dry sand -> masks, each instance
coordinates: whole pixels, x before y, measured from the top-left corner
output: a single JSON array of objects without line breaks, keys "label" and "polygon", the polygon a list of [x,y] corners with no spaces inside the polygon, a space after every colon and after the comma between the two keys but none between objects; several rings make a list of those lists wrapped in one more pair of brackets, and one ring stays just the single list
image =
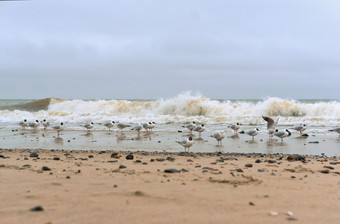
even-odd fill
[{"label": "dry sand", "polygon": [[[119,152],[117,158],[111,158],[112,151],[94,151],[0,150],[0,223],[133,223],[302,223],[340,223],[340,158],[309,157],[304,161],[288,161],[285,155],[266,155],[262,158],[260,154],[237,155],[227,154],[190,154],[178,153],[170,154],[133,152],[134,160],[126,160],[127,152]],[[180,173],[166,173],[165,170],[170,168],[177,169]],[[43,211],[29,211],[37,205],[42,206]],[[32,151],[39,153],[39,158],[29,157]],[[52,170],[41,171],[44,165]],[[253,164],[246,168],[245,164]],[[121,164],[127,168],[119,168]],[[258,158],[261,163],[255,163]]]}]

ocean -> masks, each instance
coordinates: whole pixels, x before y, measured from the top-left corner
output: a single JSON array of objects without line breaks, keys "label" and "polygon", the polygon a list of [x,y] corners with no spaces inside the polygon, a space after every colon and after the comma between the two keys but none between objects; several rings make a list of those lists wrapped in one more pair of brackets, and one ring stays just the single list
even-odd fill
[{"label": "ocean", "polygon": [[236,100],[234,99],[210,99],[201,95],[193,95],[189,93],[184,93],[172,98],[164,99],[127,100],[111,99],[100,100],[86,99],[69,99],[65,100],[54,98],[50,98],[37,100],[5,99],[0,99],[0,124],[4,127],[13,128],[18,127],[17,123],[26,118],[30,123],[37,119],[41,120],[45,119],[52,123],[64,122],[66,127],[70,129],[83,129],[82,124],[90,122],[97,124],[93,129],[103,129],[102,123],[108,122],[112,120],[127,123],[134,124],[151,121],[156,122],[158,128],[165,130],[176,130],[183,124],[195,121],[199,123],[203,123],[216,129],[224,129],[229,125],[239,122],[246,128],[254,126],[264,127],[266,123],[262,118],[262,115],[271,117],[275,120],[279,119],[279,123],[278,127],[287,128],[297,125],[306,124],[311,132],[321,134],[327,134],[326,130],[340,126],[340,100],[328,99],[322,100],[308,99],[301,100],[289,99],[285,99],[274,97],[263,99]]}]

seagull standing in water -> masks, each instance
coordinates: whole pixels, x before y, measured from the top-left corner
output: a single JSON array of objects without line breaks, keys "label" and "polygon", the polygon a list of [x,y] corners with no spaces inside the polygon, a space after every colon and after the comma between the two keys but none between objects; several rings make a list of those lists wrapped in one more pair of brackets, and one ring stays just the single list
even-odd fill
[{"label": "seagull standing in water", "polygon": [[92,122],[89,123],[84,125],[85,129],[86,128],[89,132],[91,128],[92,129],[94,125],[94,123]]},{"label": "seagull standing in water", "polygon": [[283,138],[290,136],[291,136],[291,131],[290,133],[288,129],[287,129],[284,131],[279,131],[277,128],[274,133],[274,136],[281,138],[281,142],[283,142]]},{"label": "seagull standing in water", "polygon": [[225,137],[224,132],[220,131],[217,132],[215,132],[211,137],[215,138],[217,141],[219,146],[220,144],[220,142],[222,146],[222,141],[224,138]]},{"label": "seagull standing in water", "polygon": [[138,132],[138,136],[139,135],[141,130],[143,129],[143,125],[141,124],[139,124],[135,126],[130,130],[134,130]]},{"label": "seagull standing in water", "polygon": [[148,122],[146,123],[142,123],[143,128],[147,131],[149,131],[150,127],[152,126],[152,122]]},{"label": "seagull standing in water", "polygon": [[47,120],[45,119],[41,122],[44,127],[45,131],[49,125],[49,122],[45,121]]},{"label": "seagull standing in water", "polygon": [[37,120],[33,123],[29,123],[29,127],[33,128],[31,129],[36,129],[39,125],[40,124],[38,120]]},{"label": "seagull standing in water", "polygon": [[24,130],[27,125],[27,121],[25,118],[24,121],[19,122],[19,124],[22,128]]},{"label": "seagull standing in water", "polygon": [[109,122],[108,122],[103,125],[109,129],[109,132],[111,128],[114,127],[115,122],[113,121]]},{"label": "seagull standing in water", "polygon": [[279,119],[275,122],[274,121],[272,118],[268,117],[262,116],[263,118],[267,123],[267,128],[269,136],[269,137],[273,137],[273,135],[275,131],[275,129],[278,123]]},{"label": "seagull standing in water", "polygon": [[293,127],[293,129],[301,133],[299,134],[302,135],[302,132],[306,130],[307,127],[306,124],[302,124],[304,125],[301,125]]},{"label": "seagull standing in water", "polygon": [[247,135],[252,136],[252,140],[254,140],[254,136],[258,135],[258,133],[259,129],[257,128],[255,129],[253,129],[246,132],[246,134],[249,134]]},{"label": "seagull standing in water", "polygon": [[185,150],[185,153],[187,148],[189,153],[189,149],[194,143],[193,138],[191,136],[187,139],[182,141],[177,141],[177,143],[183,146]]},{"label": "seagull standing in water", "polygon": [[181,126],[186,128],[191,132],[192,134],[192,132],[197,126],[195,121],[193,121],[193,122],[185,126]]},{"label": "seagull standing in water", "polygon": [[205,131],[205,126],[206,125],[202,124],[201,125],[196,127],[193,131],[195,131],[199,133],[199,137],[201,137],[201,133]]},{"label": "seagull standing in water", "polygon": [[240,129],[240,124],[238,123],[231,125],[230,128],[233,129],[235,134],[237,134],[239,129]]},{"label": "seagull standing in water", "polygon": [[59,137],[61,130],[62,132],[63,128],[64,123],[62,122],[61,121],[60,125],[54,126],[52,128],[57,131]]},{"label": "seagull standing in water", "polygon": [[333,132],[337,132],[339,135],[340,138],[340,127],[338,128],[337,128],[329,130],[329,131]]},{"label": "seagull standing in water", "polygon": [[117,127],[122,130],[121,131],[122,133],[123,129],[127,128],[125,127],[129,127],[131,126],[123,123],[119,123],[118,121]]}]

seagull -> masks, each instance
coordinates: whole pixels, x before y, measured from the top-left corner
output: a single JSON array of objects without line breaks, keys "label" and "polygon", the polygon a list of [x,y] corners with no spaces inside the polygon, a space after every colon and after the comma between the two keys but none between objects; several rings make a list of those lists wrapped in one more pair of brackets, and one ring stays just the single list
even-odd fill
[{"label": "seagull", "polygon": [[254,136],[258,135],[258,133],[259,129],[257,128],[255,129],[253,129],[246,132],[248,135],[252,136],[252,140],[254,140]]},{"label": "seagull", "polygon": [[340,127],[334,129],[328,130],[332,132],[337,132],[339,135],[340,138]]},{"label": "seagull", "polygon": [[213,137],[217,140],[219,146],[219,144],[220,142],[222,146],[222,138],[223,140],[225,136],[224,133],[225,132],[219,131],[217,132],[216,132],[212,135],[210,136]]},{"label": "seagull", "polygon": [[230,128],[234,130],[234,133],[236,133],[236,135],[240,127],[240,125],[241,124],[237,123],[230,126]]},{"label": "seagull", "polygon": [[113,121],[109,122],[108,122],[103,125],[106,126],[109,130],[110,132],[110,129],[114,126],[115,122]]},{"label": "seagull", "polygon": [[27,121],[25,118],[24,121],[19,122],[19,124],[22,128],[24,130],[27,125]]},{"label": "seagull", "polygon": [[136,130],[138,133],[138,135],[143,128],[143,125],[141,124],[139,124],[137,125],[130,130]]},{"label": "seagull", "polygon": [[32,129],[36,129],[39,125],[39,121],[37,120],[36,119],[35,123],[29,123],[29,127],[34,128]]},{"label": "seagull", "polygon": [[193,122],[185,126],[181,126],[186,128],[191,132],[192,134],[192,132],[197,126],[195,121],[193,121]]},{"label": "seagull", "polygon": [[304,124],[302,125],[293,127],[293,129],[300,132],[300,135],[302,135],[302,132],[306,130],[306,124]]},{"label": "seagull", "polygon": [[155,122],[151,122],[151,125],[149,125],[149,128],[151,132],[153,128],[154,128],[156,124]]},{"label": "seagull", "polygon": [[202,125],[196,127],[193,131],[199,132],[199,137],[201,137],[201,133],[205,131],[205,127],[204,124],[200,124]]},{"label": "seagull", "polygon": [[275,136],[281,138],[281,142],[283,142],[283,138],[290,136],[291,136],[291,131],[290,133],[288,129],[287,129],[284,131],[279,131],[277,128],[274,133]]},{"label": "seagull", "polygon": [[64,123],[62,122],[61,121],[60,125],[55,126],[51,127],[56,130],[58,134],[59,137],[60,133],[63,129],[63,127]]},{"label": "seagull", "polygon": [[118,121],[117,127],[122,130],[120,131],[123,131],[124,128],[129,127],[131,126],[123,123],[119,123]]},{"label": "seagull", "polygon": [[84,126],[88,131],[93,128],[94,123],[92,122],[89,123],[84,125]]},{"label": "seagull", "polygon": [[49,122],[45,121],[47,120],[45,119],[41,122],[44,127],[44,129],[47,129],[48,125],[49,127]]},{"label": "seagull", "polygon": [[262,116],[263,118],[267,123],[267,128],[269,136],[269,137],[273,137],[274,132],[276,131],[275,128],[277,126],[279,119],[275,122],[274,121],[272,118],[268,117]]},{"label": "seagull", "polygon": [[193,138],[190,136],[187,140],[179,141],[177,141],[177,143],[183,146],[185,150],[185,153],[187,148],[189,153],[189,149],[194,143]]},{"label": "seagull", "polygon": [[152,124],[152,122],[148,122],[146,123],[142,123],[143,128],[147,131],[149,131],[150,128]]}]

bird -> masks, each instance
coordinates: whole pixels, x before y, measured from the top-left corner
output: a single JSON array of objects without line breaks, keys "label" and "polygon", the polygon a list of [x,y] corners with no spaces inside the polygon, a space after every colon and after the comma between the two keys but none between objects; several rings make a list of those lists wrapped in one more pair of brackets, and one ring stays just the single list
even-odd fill
[{"label": "bird", "polygon": [[142,123],[143,128],[147,131],[149,131],[150,128],[152,124],[152,122],[145,122],[147,123]]},{"label": "bird", "polygon": [[299,134],[302,135],[302,132],[306,130],[307,127],[306,124],[302,124],[304,125],[301,125],[293,127],[293,129],[301,133]]},{"label": "bird", "polygon": [[150,131],[152,131],[153,127],[154,128],[156,124],[155,122],[151,122],[151,124],[149,126]]},{"label": "bird", "polygon": [[187,128],[192,134],[192,132],[197,126],[195,121],[193,121],[193,122],[185,126],[181,126],[185,128]]},{"label": "bird", "polygon": [[274,121],[272,118],[264,116],[261,117],[267,122],[267,128],[269,136],[269,137],[273,137],[274,132],[276,131],[275,129],[278,123],[279,119],[275,122]]},{"label": "bird", "polygon": [[19,122],[19,124],[22,128],[24,130],[27,125],[27,121],[25,118],[23,121]]},{"label": "bird", "polygon": [[225,137],[224,132],[220,131],[216,132],[212,135],[210,136],[216,139],[218,143],[219,146],[220,142],[222,146],[222,141],[224,138]]},{"label": "bird", "polygon": [[89,123],[84,125],[84,126],[88,131],[93,128],[94,123],[92,122]]},{"label": "bird", "polygon": [[259,129],[257,127],[256,129],[248,130],[246,133],[251,136],[252,136],[252,140],[254,140],[254,136],[258,135],[258,133]]},{"label": "bird", "polygon": [[193,138],[190,136],[188,139],[180,141],[177,141],[177,143],[183,146],[185,150],[185,153],[187,148],[189,153],[189,149],[194,143]]},{"label": "bird", "polygon": [[114,127],[115,122],[113,121],[109,122],[108,122],[103,125],[109,129],[109,132],[111,128]]},{"label": "bird", "polygon": [[337,132],[339,135],[340,138],[340,127],[334,129],[328,130],[332,132]]},{"label": "bird", "polygon": [[118,121],[117,127],[122,130],[120,131],[122,132],[124,128],[129,127],[131,126],[123,123],[119,123]]},{"label": "bird", "polygon": [[49,122],[45,121],[47,120],[45,119],[41,122],[44,127],[44,129],[47,129],[48,125],[49,127]]},{"label": "bird", "polygon": [[283,142],[283,138],[290,136],[291,136],[291,132],[287,129],[284,131],[279,131],[277,128],[274,133],[274,136],[281,138],[281,142]]},{"label": "bird", "polygon": [[201,137],[201,133],[205,131],[205,126],[206,125],[202,124],[201,125],[196,127],[193,131],[195,131],[199,133],[199,137]]},{"label": "bird", "polygon": [[62,132],[63,128],[64,123],[62,122],[61,121],[60,125],[53,126],[52,128],[57,131],[59,137],[61,130]]},{"label": "bird", "polygon": [[141,124],[139,124],[135,126],[130,130],[134,130],[138,132],[138,135],[143,128],[143,125]]},{"label": "bird", "polygon": [[230,128],[234,130],[234,133],[238,133],[239,127],[240,129],[240,125],[241,124],[237,123],[230,126]]},{"label": "bird", "polygon": [[33,123],[29,123],[29,127],[34,128],[32,129],[36,129],[39,125],[39,121],[37,120]]}]

